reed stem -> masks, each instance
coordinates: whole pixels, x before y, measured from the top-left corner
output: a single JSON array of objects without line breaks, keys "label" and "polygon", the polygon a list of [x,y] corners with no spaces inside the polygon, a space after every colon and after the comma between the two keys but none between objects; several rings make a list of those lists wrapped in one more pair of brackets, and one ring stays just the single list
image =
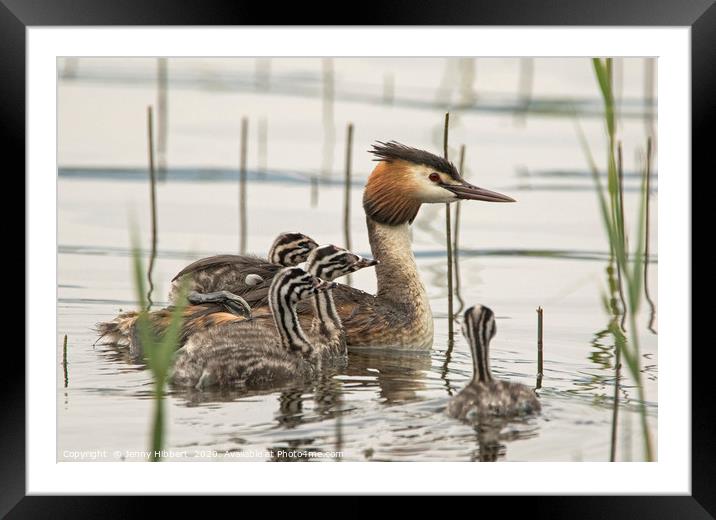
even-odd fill
[{"label": "reed stem", "polygon": [[152,297],[153,288],[154,288],[152,276],[156,254],[157,244],[157,224],[156,177],[154,153],[154,149],[153,110],[152,106],[147,106],[148,151],[150,182],[150,199],[151,221],[151,246],[150,255],[147,272],[147,278],[149,286],[147,293],[147,310],[149,310],[153,304]]},{"label": "reed stem", "polygon": [[322,93],[322,114],[324,131],[323,154],[323,162],[321,170],[322,181],[333,176],[333,169],[335,138],[336,133],[334,115],[335,93],[334,68],[334,63],[333,58],[323,58],[322,65],[322,84],[323,88]]},{"label": "reed stem", "polygon": [[610,461],[612,462],[616,461],[617,432],[618,428],[619,393],[620,388],[621,368],[621,347],[619,341],[615,341],[615,379],[613,397],[612,430],[611,429]]},{"label": "reed stem", "polygon": [[537,374],[536,389],[542,388],[542,383],[544,370],[543,365],[544,361],[543,354],[543,310],[541,306],[537,310],[538,323],[537,330],[537,348],[538,358],[537,362],[538,368]]},{"label": "reed stem", "polygon": [[240,148],[239,192],[239,219],[240,229],[239,234],[240,238],[239,247],[239,251],[242,255],[246,253],[247,239],[247,219],[246,196],[246,174],[247,152],[248,126],[248,119],[243,117],[241,123]]},{"label": "reed stem", "polygon": [[644,253],[644,267],[643,280],[645,297],[650,307],[650,319],[648,328],[652,333],[656,334],[654,323],[656,314],[655,305],[649,293],[648,278],[648,271],[650,248],[650,241],[649,237],[650,229],[650,186],[651,168],[652,140],[649,136],[647,142],[645,165],[646,188],[645,189],[645,230]]},{"label": "reed stem", "polygon": [[[352,247],[351,243],[350,226],[350,214],[351,184],[351,174],[353,131],[353,124],[349,123],[347,128],[346,147],[345,179],[344,190],[344,234],[345,248],[350,251]],[[352,277],[349,273],[346,278],[347,285],[352,286]]]},{"label": "reed stem", "polygon": [[258,165],[259,175],[262,179],[265,178],[267,171],[267,149],[268,127],[268,122],[266,117],[261,117],[258,122]]},{"label": "reed stem", "polygon": [[158,169],[159,181],[165,181],[167,176],[166,158],[168,127],[168,103],[167,99],[168,87],[168,61],[166,57],[158,58],[157,65],[157,145]]},{"label": "reed stem", "polygon": [[[447,260],[448,303],[448,341],[449,349],[452,349],[454,331],[453,320],[453,264],[452,245],[451,214],[450,203],[445,203],[446,215],[446,238]],[[445,115],[443,143],[443,148],[444,158],[448,161],[448,144],[449,122],[449,111]]]},{"label": "reed stem", "polygon": [[[624,254],[628,259],[628,250],[626,240],[624,224],[623,185],[623,173],[622,150],[621,142],[619,142],[617,148],[617,164],[618,186],[618,196],[619,212],[621,216],[618,220],[620,228],[619,231],[620,234],[619,239],[624,246]],[[617,279],[621,304],[622,314],[620,325],[623,331],[625,329],[625,322],[627,311],[627,307],[623,291],[622,275],[620,263],[617,261]]]},{"label": "reed stem", "polygon": [[534,74],[534,58],[530,57],[520,58],[519,77],[519,92],[520,102],[515,114],[515,121],[524,125],[531,104],[533,80]]},{"label": "reed stem", "polygon": [[64,387],[67,388],[68,386],[68,372],[67,349],[67,335],[65,333],[63,343],[63,361],[62,361],[64,376]]},{"label": "reed stem", "polygon": [[312,175],[310,179],[310,207],[316,207],[318,203],[319,195],[319,183],[317,175]]},{"label": "reed stem", "polygon": [[388,73],[383,76],[383,103],[391,105],[393,104],[395,95],[395,89],[394,76],[392,73]]},{"label": "reed stem", "polygon": [[[465,306],[464,301],[461,295],[461,285],[459,261],[459,239],[461,208],[461,202],[459,199],[455,204],[455,218],[453,238],[454,275],[455,281],[455,295],[459,303],[458,309],[455,312],[453,319],[457,319]],[[460,146],[459,165],[459,173],[464,177],[465,144]]]}]

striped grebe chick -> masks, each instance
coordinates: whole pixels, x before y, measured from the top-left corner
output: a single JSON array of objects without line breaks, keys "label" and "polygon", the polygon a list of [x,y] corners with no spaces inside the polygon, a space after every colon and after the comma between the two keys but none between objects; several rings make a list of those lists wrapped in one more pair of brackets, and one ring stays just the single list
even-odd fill
[{"label": "striped grebe chick", "polygon": [[177,353],[171,376],[171,382],[175,385],[201,389],[211,386],[257,388],[289,382],[293,383],[308,380],[320,369],[321,357],[317,356],[311,342],[300,325],[296,311],[298,302],[332,287],[332,283],[321,280],[298,267],[288,267],[282,269],[273,279],[269,295],[270,316],[256,316],[248,321],[228,313],[213,326],[195,332],[188,337],[185,344]]},{"label": "striped grebe chick", "polygon": [[309,255],[318,245],[313,239],[301,233],[295,232],[287,232],[279,235],[272,244],[269,250],[267,259],[249,255],[217,255],[198,260],[185,267],[173,278],[168,301],[174,302],[179,294],[180,282],[186,280],[191,302],[200,303],[201,294],[217,292],[223,290],[239,295],[263,286],[267,293],[272,278],[282,266],[296,266],[305,261]]},{"label": "striped grebe chick", "polygon": [[[423,203],[450,203],[461,199],[497,202],[515,201],[510,197],[474,186],[465,181],[452,163],[434,154],[391,141],[374,145],[371,151],[378,163],[368,178],[363,195],[363,203],[372,255],[379,263],[376,268],[377,291],[375,295],[341,284],[333,292],[333,298],[344,328],[349,348],[386,348],[404,350],[426,350],[431,348],[433,340],[433,320],[429,301],[414,258],[409,228]],[[254,292],[235,290],[231,287],[219,287],[242,296],[252,307],[265,296],[266,290],[260,283]],[[242,269],[242,281],[247,274],[260,274],[267,283],[271,276],[270,270],[260,273],[255,268]],[[299,315],[312,313],[311,306],[300,306]],[[210,261],[196,269],[212,269]]]},{"label": "striped grebe chick", "polygon": [[462,420],[473,421],[490,417],[510,417],[521,416],[539,412],[541,408],[539,401],[533,389],[524,385],[493,378],[490,368],[489,351],[489,343],[496,333],[495,317],[491,309],[477,305],[465,310],[462,328],[463,334],[470,344],[473,366],[473,378],[449,403],[447,409],[448,415]]},{"label": "striped grebe chick", "polygon": [[[333,297],[333,288],[315,295],[312,300],[313,306],[313,316],[309,336],[324,356],[347,355],[346,334],[340,316],[336,308]],[[309,256],[306,263],[306,269],[310,274],[327,281],[332,281],[364,268],[378,265],[377,261],[364,258],[345,249],[332,245],[325,245],[317,248]]]}]

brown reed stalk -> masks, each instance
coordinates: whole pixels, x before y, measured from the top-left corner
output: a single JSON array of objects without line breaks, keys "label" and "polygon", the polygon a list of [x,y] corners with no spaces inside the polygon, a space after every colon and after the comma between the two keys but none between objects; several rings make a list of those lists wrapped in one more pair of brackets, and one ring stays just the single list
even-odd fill
[{"label": "brown reed stalk", "polygon": [[[351,251],[350,218],[351,179],[352,148],[353,138],[353,124],[349,123],[347,127],[346,146],[345,180],[344,187],[344,240],[346,249]],[[347,285],[352,285],[352,276],[349,274],[346,278]]]},{"label": "brown reed stalk", "polygon": [[153,304],[152,297],[153,288],[154,288],[152,277],[153,269],[155,261],[157,245],[157,224],[156,177],[154,153],[154,145],[153,112],[153,108],[150,104],[147,108],[148,153],[150,181],[150,199],[151,221],[151,245],[150,256],[147,271],[147,277],[149,285],[147,295],[147,310],[149,310]]},{"label": "brown reed stalk", "polygon": [[63,361],[62,361],[64,376],[64,387],[67,388],[68,386],[68,371],[67,348],[67,335],[65,333],[63,343]]},{"label": "brown reed stalk", "polygon": [[246,253],[247,237],[247,219],[246,196],[246,174],[247,152],[248,126],[248,118],[243,117],[241,121],[240,150],[239,190],[239,221],[240,229],[239,233],[240,237],[239,246],[239,250],[242,255]]},{"label": "brown reed stalk", "polygon": [[645,297],[650,307],[650,319],[648,328],[652,333],[656,334],[654,323],[656,314],[655,305],[649,293],[648,280],[649,250],[650,242],[649,238],[650,226],[650,186],[651,170],[652,140],[649,136],[647,142],[645,165],[646,188],[645,201],[645,234],[644,257],[644,267],[643,280]]},{"label": "brown reed stalk", "polygon": [[[446,238],[447,260],[448,301],[448,348],[452,349],[454,331],[453,322],[453,264],[452,247],[451,214],[450,203],[445,203],[446,215]],[[443,142],[443,148],[444,158],[448,161],[448,145],[449,123],[449,112],[445,114]]]},{"label": "brown reed stalk", "polygon": [[158,175],[160,181],[165,181],[167,175],[166,156],[167,146],[168,124],[168,61],[166,57],[158,58],[157,65],[157,143]]},{"label": "brown reed stalk", "polygon": [[260,178],[265,178],[267,170],[267,149],[268,127],[268,122],[266,117],[261,117],[258,122],[258,170]]},{"label": "brown reed stalk", "polygon": [[316,207],[318,203],[319,193],[319,183],[318,178],[315,174],[310,177],[310,207]]},{"label": "brown reed stalk", "polygon": [[[459,303],[458,309],[455,312],[453,319],[456,319],[462,311],[465,305],[461,293],[461,286],[459,260],[459,238],[461,207],[461,200],[456,201],[453,243],[454,271],[455,285],[455,295]],[[463,144],[460,149],[459,164],[459,173],[464,176],[465,145]]]},{"label": "brown reed stalk", "polygon": [[537,330],[537,348],[538,358],[537,362],[538,368],[537,374],[536,389],[542,388],[542,383],[544,371],[543,342],[543,309],[540,305],[537,310],[538,323]]}]

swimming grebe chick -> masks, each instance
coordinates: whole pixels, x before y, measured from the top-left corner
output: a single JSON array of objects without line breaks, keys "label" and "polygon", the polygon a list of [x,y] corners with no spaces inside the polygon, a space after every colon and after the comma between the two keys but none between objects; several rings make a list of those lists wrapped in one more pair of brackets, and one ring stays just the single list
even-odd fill
[{"label": "swimming grebe chick", "polygon": [[264,286],[267,291],[273,277],[281,267],[296,266],[305,261],[309,255],[318,245],[313,239],[301,233],[295,232],[287,232],[279,235],[270,246],[267,259],[249,255],[216,255],[198,260],[183,268],[172,280],[172,285],[169,296],[169,301],[174,302],[179,293],[180,281],[186,280],[191,301],[199,302],[200,298],[197,294],[213,293],[223,290],[242,296],[244,292],[252,290],[256,287]]},{"label": "swimming grebe chick", "polygon": [[463,334],[470,345],[473,364],[473,378],[449,403],[447,409],[448,415],[463,420],[474,421],[489,417],[510,417],[526,415],[540,411],[541,406],[533,389],[521,384],[495,379],[491,375],[489,355],[489,343],[496,333],[495,317],[491,309],[477,305],[465,310],[462,328]]},{"label": "swimming grebe chick", "polygon": [[273,279],[269,295],[270,316],[259,316],[247,321],[227,313],[213,326],[196,332],[188,337],[184,346],[177,352],[171,375],[171,382],[175,385],[201,389],[211,386],[234,386],[251,388],[264,387],[289,382],[300,382],[311,378],[320,368],[321,358],[315,354],[313,346],[301,327],[296,312],[298,302],[332,287],[332,283],[323,281],[298,267],[288,267],[281,270]]}]

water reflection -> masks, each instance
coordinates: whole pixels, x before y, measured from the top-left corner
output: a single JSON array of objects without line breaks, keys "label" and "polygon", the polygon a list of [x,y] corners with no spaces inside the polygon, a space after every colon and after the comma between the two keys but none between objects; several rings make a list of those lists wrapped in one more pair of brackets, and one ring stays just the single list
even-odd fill
[{"label": "water reflection", "polygon": [[510,421],[498,418],[492,418],[472,425],[474,431],[475,449],[471,452],[470,461],[475,462],[495,462],[505,459],[507,454],[507,444],[514,441],[534,438],[539,434],[538,427],[527,420],[514,420]]},{"label": "water reflection", "polygon": [[367,350],[362,352],[352,352],[349,357],[349,363],[345,373],[347,377],[346,386],[352,388],[358,386],[367,387],[376,387],[381,401],[386,404],[400,403],[417,399],[418,393],[426,388],[425,375],[430,370],[432,363],[430,355],[426,353],[409,353],[397,354],[387,351]]}]

